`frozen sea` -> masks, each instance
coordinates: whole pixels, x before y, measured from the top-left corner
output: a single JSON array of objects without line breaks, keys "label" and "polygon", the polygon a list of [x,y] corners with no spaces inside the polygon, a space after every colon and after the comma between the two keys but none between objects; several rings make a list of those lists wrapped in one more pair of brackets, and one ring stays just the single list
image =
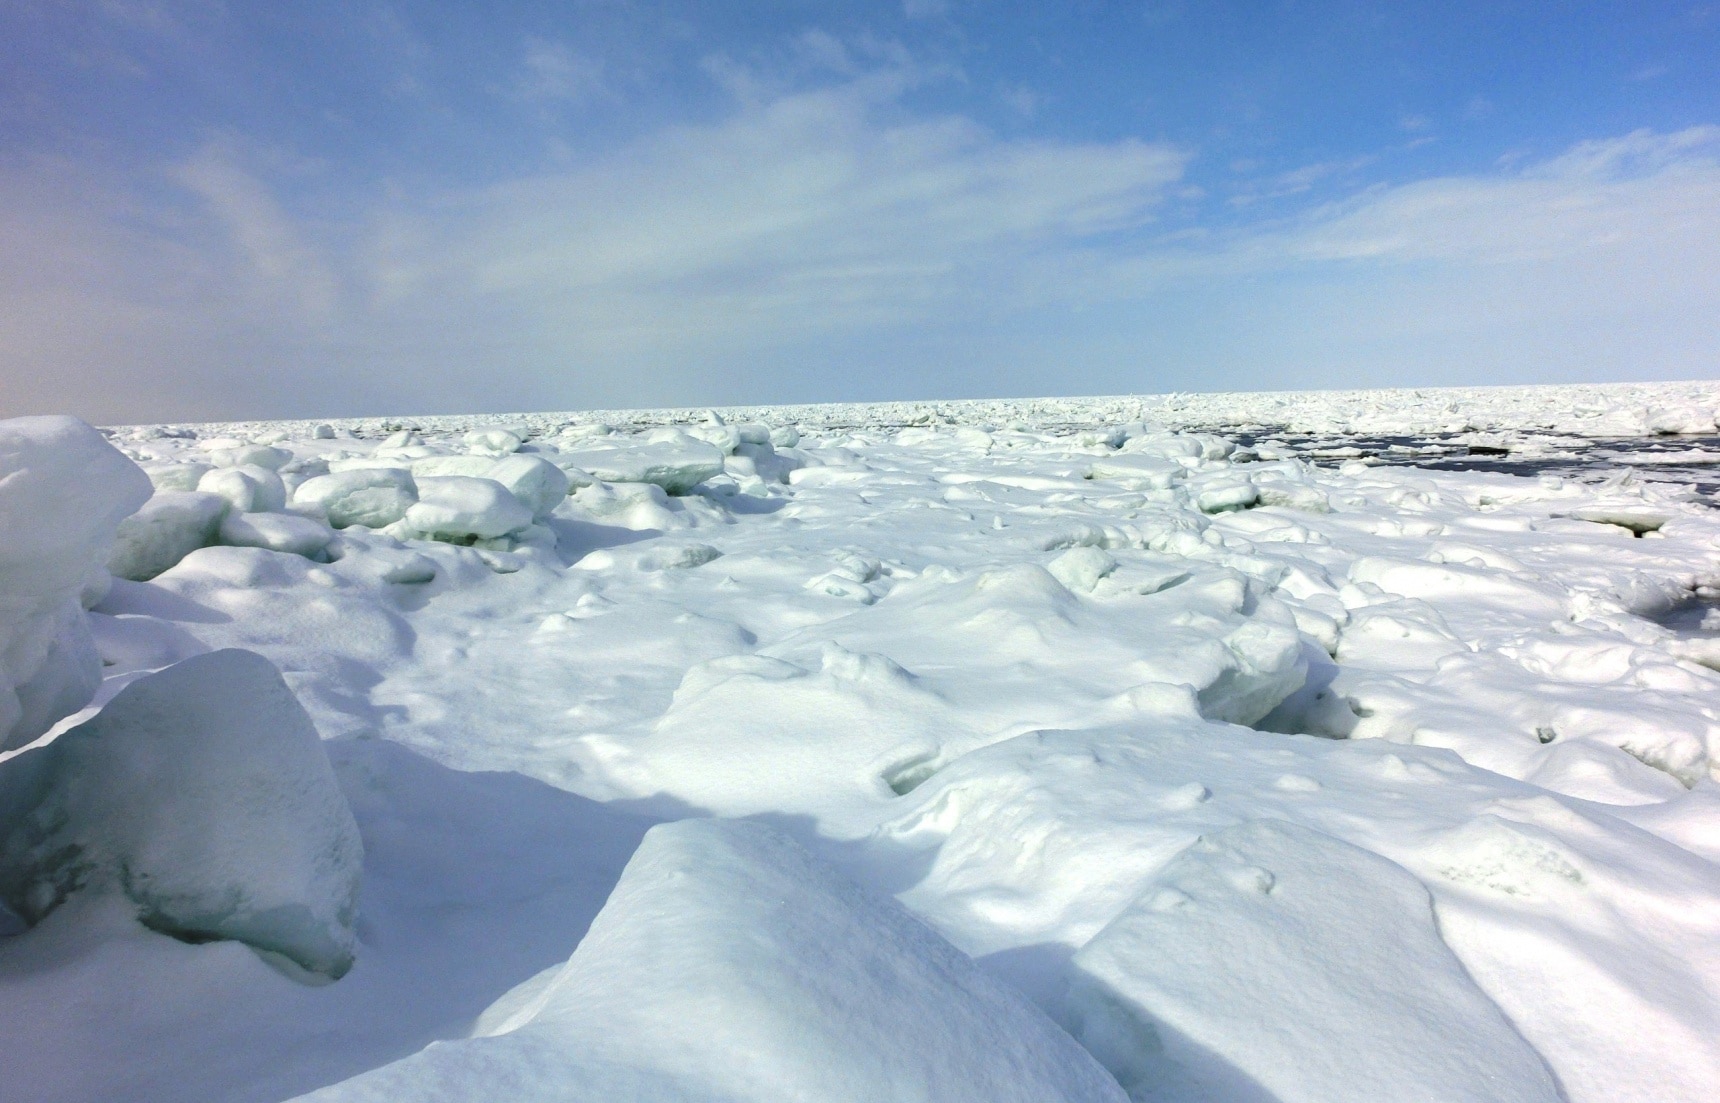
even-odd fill
[{"label": "frozen sea", "polygon": [[134,426],[95,431],[55,418],[0,422],[0,1007],[0,1098],[23,1101],[1130,1100],[1320,1103],[1342,1100],[1708,1101],[1720,1068],[1720,383],[1110,397]]}]

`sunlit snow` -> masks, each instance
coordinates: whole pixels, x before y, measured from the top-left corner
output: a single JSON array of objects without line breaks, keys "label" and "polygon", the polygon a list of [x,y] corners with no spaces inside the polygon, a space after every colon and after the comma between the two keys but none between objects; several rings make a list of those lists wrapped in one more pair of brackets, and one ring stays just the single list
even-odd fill
[{"label": "sunlit snow", "polygon": [[7,1101],[817,1100],[1544,1101],[1697,1103],[1720,1085],[1720,620],[1720,384],[1018,400],[115,428],[40,417],[0,422],[0,1092]]}]

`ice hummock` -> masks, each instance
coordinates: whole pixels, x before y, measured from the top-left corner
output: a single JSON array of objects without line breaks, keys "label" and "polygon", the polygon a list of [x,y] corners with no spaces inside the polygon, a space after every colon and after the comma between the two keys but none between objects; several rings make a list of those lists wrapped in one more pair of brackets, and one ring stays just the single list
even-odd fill
[{"label": "ice hummock", "polygon": [[76,892],[116,892],[131,901],[145,926],[190,942],[235,939],[319,978],[339,978],[353,965],[354,926],[363,852],[359,834],[313,723],[273,666],[256,653],[231,648],[193,657],[126,686],[94,717],[51,741],[0,762],[0,901],[28,922],[38,922]]},{"label": "ice hummock", "polygon": [[1341,1099],[1428,1101],[1508,1099],[1516,1103],[1554,1103],[1563,1098],[1543,1061],[1474,982],[1439,935],[1429,891],[1401,866],[1328,836],[1281,820],[1261,819],[1204,836],[1149,880],[1136,900],[1075,954],[1066,1018],[1076,1036],[1110,1068],[1135,1099],[1221,1100],[1267,1098],[1283,1103],[1321,1103]]},{"label": "ice hummock", "polygon": [[26,417],[0,421],[0,750],[21,746],[38,737],[60,718],[84,706],[101,682],[101,667],[79,601],[94,576],[106,583],[105,565],[117,525],[151,495],[151,485],[146,475],[92,427],[71,417]]},{"label": "ice hummock", "polygon": [[[1720,1078],[1720,724],[1712,650],[1666,618],[1720,593],[1720,517],[1703,412],[1720,408],[1720,384],[1304,395],[1172,396],[667,412],[459,417],[121,429],[109,437],[168,493],[192,493],[211,470],[266,469],[295,493],[286,512],[244,512],[212,494],[221,524],[294,515],[334,521],[306,492],[326,473],[385,472],[384,513],[343,527],[313,559],[192,532],[201,548],[151,581],[85,585],[109,696],[130,677],[214,647],[250,647],[275,662],[331,744],[367,846],[363,963],[336,986],[290,984],[235,941],[187,945],[140,927],[124,894],[78,893],[34,928],[0,942],[0,1065],[28,1103],[280,1100],[493,1030],[542,987],[511,988],[571,955],[649,820],[745,815],[771,821],[855,881],[884,894],[1068,1027],[1075,958],[1168,878],[1198,888],[1190,846],[1262,817],[1292,823],[1398,866],[1430,896],[1439,938],[1577,1103],[1705,1103]],[[532,520],[497,538],[407,527],[401,483],[445,476],[490,480]],[[1226,1015],[1304,1042],[1307,992],[1262,1002],[1240,983]],[[1246,930],[1234,968],[1339,954],[1315,932],[1286,948],[1230,919],[1211,930]],[[549,463],[582,490],[560,501],[495,476],[509,456],[522,475]],[[1565,466],[1428,467],[1430,453],[1529,457],[1556,447]],[[1116,979],[1165,1013],[1152,1028],[1165,1041],[1173,1011],[1153,994],[1163,962],[1119,967]],[[1338,860],[1314,870],[1254,858],[1280,884],[1329,877],[1339,899],[1357,869]],[[1388,1043],[1349,1033],[1359,1068],[1401,1069]],[[1425,1028],[1474,1005],[1430,978]],[[1283,1062],[1209,1031],[1207,1037],[1269,1079]],[[1159,1084],[1191,1082],[1190,1050],[1165,1048]],[[1352,1014],[1399,1022],[1390,985]],[[639,483],[657,450],[695,461]],[[1367,892],[1383,915],[1397,898],[1386,878]]]}]

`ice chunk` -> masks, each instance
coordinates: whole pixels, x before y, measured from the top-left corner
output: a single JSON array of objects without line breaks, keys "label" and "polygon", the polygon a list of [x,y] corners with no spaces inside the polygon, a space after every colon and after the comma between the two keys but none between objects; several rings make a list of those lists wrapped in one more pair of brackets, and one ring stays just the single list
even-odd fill
[{"label": "ice chunk", "polygon": [[982,973],[967,957],[888,899],[864,891],[774,829],[757,823],[689,820],[656,826],[647,834],[576,953],[552,979],[531,983],[481,1018],[481,1037],[435,1044],[411,1057],[302,1098],[305,1103],[494,1098],[500,1085],[514,1103],[586,1100],[867,1103],[911,1100],[926,1103],[1122,1103],[1122,1092],[1093,1059],[1014,990]]},{"label": "ice chunk", "polygon": [[1256,619],[1245,622],[1224,639],[1226,649],[1235,659],[1213,681],[1199,689],[1198,696],[1203,716],[1251,726],[1270,714],[1279,703],[1306,684],[1308,668],[1300,634],[1293,628]]},{"label": "ice chunk", "polygon": [[201,478],[196,487],[197,491],[216,494],[226,499],[237,512],[266,512],[284,509],[286,502],[286,490],[280,476],[274,470],[254,465],[218,468],[210,471]]},{"label": "ice chunk", "polygon": [[134,902],[144,925],[187,941],[235,939],[321,977],[338,978],[353,964],[355,908],[362,863],[362,843],[313,723],[273,666],[254,652],[230,649],[194,657],[127,686],[96,716],[53,741],[0,763],[0,898],[13,912],[34,923],[78,890],[119,892]]},{"label": "ice chunk", "polygon": [[411,464],[412,473],[417,477],[458,476],[475,477],[486,477],[496,461],[494,457],[487,455],[434,455],[412,459]]},{"label": "ice chunk", "polygon": [[210,464],[192,462],[188,463],[157,463],[144,465],[143,469],[157,490],[188,491],[196,490],[202,477],[214,468]]},{"label": "ice chunk", "polygon": [[258,466],[275,472],[292,460],[292,452],[269,445],[237,443],[230,447],[211,449],[208,458],[217,467]]},{"label": "ice chunk", "polygon": [[1428,890],[1397,864],[1325,835],[1276,820],[1258,820],[1206,836],[1164,869],[1133,904],[1076,954],[1068,1008],[1070,1027],[1138,1099],[1270,1099],[1288,1103],[1326,1103],[1338,1099],[1556,1101],[1561,1096],[1543,1061],[1473,981],[1439,935]]},{"label": "ice chunk", "polygon": [[1113,479],[1152,489],[1166,489],[1183,476],[1184,468],[1180,465],[1163,458],[1145,455],[1120,454],[1096,459],[1089,466],[1088,477],[1095,479]]},{"label": "ice chunk", "polygon": [[1599,505],[1586,507],[1554,516],[1565,516],[1598,524],[1612,525],[1629,530],[1633,535],[1640,536],[1646,533],[1660,531],[1672,517],[1668,512],[1653,509],[1640,504],[1628,504],[1623,506]]},{"label": "ice chunk", "polygon": [[1091,593],[1101,579],[1115,571],[1118,565],[1116,560],[1100,548],[1091,546],[1078,546],[1065,552],[1052,561],[1047,568],[1054,577],[1073,592]]},{"label": "ice chunk", "polygon": [[83,706],[99,682],[100,670],[79,600],[90,578],[102,568],[119,521],[150,497],[151,485],[146,475],[93,428],[70,417],[28,417],[0,421],[0,748],[22,745],[43,732],[64,714]]},{"label": "ice chunk", "polygon": [[227,499],[213,493],[193,492],[162,492],[149,499],[137,512],[120,523],[107,565],[113,575],[134,581],[147,581],[169,569],[191,552],[215,542],[221,522],[231,507]]},{"label": "ice chunk", "polygon": [[1701,435],[1712,434],[1716,428],[1716,411],[1700,406],[1680,406],[1651,410],[1646,419],[1647,428],[1654,433],[1668,435]]},{"label": "ice chunk", "polygon": [[418,479],[419,500],[407,510],[403,523],[413,530],[433,538],[457,542],[498,537],[527,528],[533,521],[531,511],[499,483],[489,479],[463,476],[435,476]]},{"label": "ice chunk", "polygon": [[1204,513],[1211,514],[1246,509],[1256,504],[1260,497],[1258,489],[1249,480],[1225,480],[1202,489],[1197,496],[1197,506]]},{"label": "ice chunk", "polygon": [[321,512],[335,529],[357,525],[370,528],[381,528],[401,520],[418,498],[417,485],[410,471],[396,467],[371,467],[345,470],[309,479],[295,490],[292,501],[296,507]]},{"label": "ice chunk", "polygon": [[322,553],[333,537],[332,531],[325,525],[313,519],[296,515],[277,513],[230,513],[221,524],[219,532],[220,543],[231,546],[259,548],[313,558]]},{"label": "ice chunk", "polygon": [[725,452],[713,446],[689,438],[677,443],[636,444],[625,448],[582,450],[565,456],[568,462],[603,482],[656,484],[671,494],[687,494],[702,481],[723,473]]},{"label": "ice chunk", "polygon": [[538,456],[526,454],[516,454],[503,457],[492,464],[483,476],[498,482],[532,511],[534,519],[546,518],[568,495],[569,477],[561,468]]},{"label": "ice chunk", "polygon": [[464,435],[463,442],[468,451],[475,455],[486,456],[501,456],[517,452],[523,442],[523,436],[511,429],[495,428],[471,430]]}]

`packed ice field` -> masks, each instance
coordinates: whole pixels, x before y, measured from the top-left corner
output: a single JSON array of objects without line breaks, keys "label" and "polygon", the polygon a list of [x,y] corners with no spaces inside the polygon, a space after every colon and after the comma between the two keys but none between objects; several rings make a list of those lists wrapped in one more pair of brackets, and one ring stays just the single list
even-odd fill
[{"label": "packed ice field", "polygon": [[0,1094],[10,1103],[157,1101],[1120,1102],[1711,1101],[1720,1076],[1720,510],[1698,473],[1720,461],[1720,383],[1137,397],[94,428],[65,417],[0,420]]}]

